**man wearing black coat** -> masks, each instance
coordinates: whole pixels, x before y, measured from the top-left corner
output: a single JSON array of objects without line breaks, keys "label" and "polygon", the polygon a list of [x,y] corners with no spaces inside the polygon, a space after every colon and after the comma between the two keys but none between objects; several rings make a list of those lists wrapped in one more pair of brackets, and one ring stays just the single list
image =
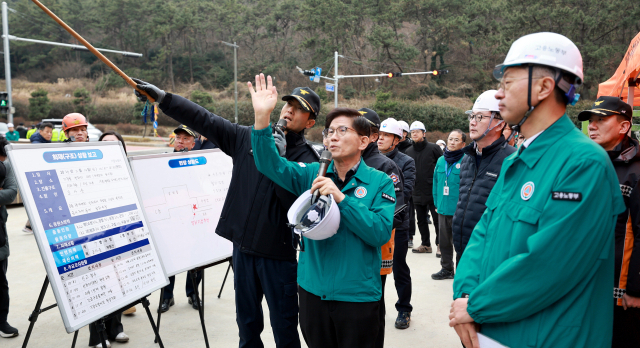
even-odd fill
[{"label": "man wearing black coat", "polygon": [[456,264],[458,264],[474,229],[486,209],[486,201],[499,176],[504,159],[515,151],[514,147],[508,145],[502,133],[505,124],[500,115],[498,105],[499,101],[494,97],[497,91],[491,90],[483,93],[476,101],[472,110],[467,111],[470,129],[469,135],[473,142],[462,149],[466,156],[462,159],[460,171],[460,194],[455,213],[452,220],[453,245],[456,251]]},{"label": "man wearing black coat", "polygon": [[[363,151],[362,158],[366,165],[385,173],[393,180],[396,197],[396,210],[404,204],[403,186],[404,178],[403,173],[393,160],[382,154],[379,150],[377,144],[381,122],[377,113],[370,109],[366,108],[362,108],[358,110],[367,120],[371,124],[370,142],[366,149]],[[393,258],[387,260],[383,257],[381,274],[382,286],[382,296],[380,302],[380,326],[378,332],[378,336],[375,347],[383,347],[384,341],[385,322],[384,320],[386,311],[384,299],[384,292],[387,275],[393,270]],[[406,216],[403,213],[394,215],[393,226],[394,230],[402,226]],[[390,242],[381,247],[394,249],[392,248],[394,241],[390,239]],[[392,239],[394,238],[394,234],[392,234]]]},{"label": "man wearing black coat", "polygon": [[415,253],[432,253],[429,228],[428,215],[430,211],[433,218],[434,227],[436,234],[436,244],[438,244],[438,235],[439,229],[437,215],[434,202],[432,190],[434,172],[437,161],[443,154],[442,150],[438,145],[428,142],[425,137],[426,129],[422,122],[416,121],[411,124],[411,136],[414,144],[406,150],[406,154],[414,159],[416,168],[416,179],[412,197],[418,226],[422,239],[420,245],[411,251]]},{"label": "man wearing black coat", "polygon": [[[291,231],[287,225],[287,212],[297,197],[277,185],[258,171],[255,165],[251,143],[251,127],[234,124],[223,118],[180,96],[165,92],[146,82],[136,80],[138,88],[146,92],[159,103],[160,109],[167,115],[199,132],[221,149],[225,153],[233,158],[233,169],[231,182],[216,231],[218,235],[233,242],[233,262],[236,299],[236,316],[240,337],[239,347],[263,347],[260,335],[264,326],[262,310],[262,296],[266,298],[270,311],[270,319],[277,347],[301,347],[298,332],[297,261]],[[281,155],[292,161],[309,163],[318,161],[319,155],[304,138],[304,130],[313,126],[320,109],[320,100],[317,94],[307,87],[294,89],[292,94],[281,98],[286,101],[279,117],[288,121],[286,133],[276,130],[275,141]],[[136,91],[141,100],[145,99]]]}]

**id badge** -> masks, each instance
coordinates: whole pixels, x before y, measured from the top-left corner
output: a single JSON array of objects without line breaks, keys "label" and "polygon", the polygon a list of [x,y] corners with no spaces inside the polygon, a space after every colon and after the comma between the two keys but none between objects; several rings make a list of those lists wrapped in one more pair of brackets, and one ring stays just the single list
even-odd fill
[{"label": "id badge", "polygon": [[444,186],[444,188],[443,195],[448,196],[449,194],[449,188],[448,186]]}]

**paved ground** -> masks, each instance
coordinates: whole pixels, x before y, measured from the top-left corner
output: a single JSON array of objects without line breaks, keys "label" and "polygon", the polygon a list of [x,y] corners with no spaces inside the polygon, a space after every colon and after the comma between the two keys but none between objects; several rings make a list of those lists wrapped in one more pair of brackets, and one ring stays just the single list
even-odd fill
[{"label": "paved ground", "polygon": [[[409,252],[408,261],[412,271],[414,308],[411,327],[406,330],[398,330],[393,327],[396,315],[394,304],[397,299],[392,276],[388,279],[385,297],[387,305],[386,330],[386,347],[461,347],[453,329],[448,327],[448,314],[452,296],[452,280],[435,281],[429,276],[440,269],[439,260],[434,254],[414,254]],[[33,235],[20,232],[27,218],[23,205],[9,207],[8,227],[11,250],[8,269],[11,302],[9,322],[20,330],[20,336],[9,339],[0,339],[0,347],[5,348],[21,347],[29,324],[27,319],[35,304],[45,276],[44,267]],[[216,298],[227,267],[225,263],[206,270],[205,311],[206,326],[211,347],[238,347],[238,333],[236,324],[232,272],[220,299]],[[177,275],[176,305],[161,317],[161,335],[166,347],[205,347],[197,311],[191,308],[181,290],[185,280],[185,274]],[[71,345],[73,334],[66,334],[58,308],[42,313],[37,322],[29,343],[29,347],[67,347]],[[138,304],[136,315],[122,319],[125,331],[132,339],[126,344],[113,343],[113,347],[158,347],[153,342],[153,333],[142,306]],[[268,319],[268,307],[264,301],[265,327],[262,337],[266,347],[276,347]],[[86,347],[88,343],[88,327],[80,330],[77,347]],[[159,291],[150,296],[154,317],[158,302]],[[42,305],[46,306],[55,303],[53,293],[49,290]]]}]

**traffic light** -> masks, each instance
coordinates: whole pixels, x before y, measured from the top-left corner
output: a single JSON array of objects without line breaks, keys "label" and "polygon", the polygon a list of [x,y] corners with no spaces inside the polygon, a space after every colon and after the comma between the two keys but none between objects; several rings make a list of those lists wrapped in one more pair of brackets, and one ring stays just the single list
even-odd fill
[{"label": "traffic light", "polygon": [[8,95],[8,93],[6,92],[0,92],[0,113],[3,114],[7,114],[9,110]]},{"label": "traffic light", "polygon": [[434,70],[432,73],[433,76],[437,76],[441,75],[448,74],[449,71],[447,70]]},{"label": "traffic light", "polygon": [[391,72],[386,75],[390,78],[397,77],[401,77],[402,75],[402,73],[400,72]]}]

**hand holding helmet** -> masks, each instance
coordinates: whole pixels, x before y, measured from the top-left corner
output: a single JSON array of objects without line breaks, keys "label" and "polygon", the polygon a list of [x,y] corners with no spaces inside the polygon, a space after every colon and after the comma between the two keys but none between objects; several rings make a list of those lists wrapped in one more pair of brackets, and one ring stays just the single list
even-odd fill
[{"label": "hand holding helmet", "polygon": [[340,203],[345,197],[345,196],[330,178],[324,177],[317,177],[314,181],[310,190],[312,193],[319,189],[320,194],[324,196],[329,195],[333,195],[334,199],[336,203]]}]

